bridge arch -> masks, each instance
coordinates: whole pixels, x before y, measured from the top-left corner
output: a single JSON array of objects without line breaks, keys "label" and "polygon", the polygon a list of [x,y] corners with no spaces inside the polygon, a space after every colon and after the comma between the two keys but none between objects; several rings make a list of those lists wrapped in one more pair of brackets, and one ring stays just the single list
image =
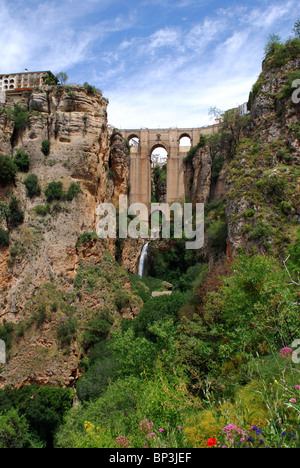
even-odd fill
[{"label": "bridge arch", "polygon": [[178,143],[180,147],[184,146],[182,147],[192,146],[193,144],[192,136],[188,133],[182,133],[179,137]]},{"label": "bridge arch", "polygon": [[151,147],[149,155],[150,158],[150,160],[152,155],[155,150],[160,148],[164,150],[167,154],[169,158],[169,150],[167,146],[163,143],[159,143],[155,144]]},{"label": "bridge arch", "polygon": [[130,146],[139,146],[140,144],[140,139],[138,135],[136,134],[132,134],[127,137],[127,142],[128,142]]},{"label": "bridge arch", "polygon": [[[123,130],[120,132],[125,140],[130,144],[130,139],[140,143],[130,147],[130,203],[138,202],[147,204],[151,203],[151,155],[156,148],[164,148],[168,155],[167,162],[167,194],[166,199],[167,203],[171,203],[175,201],[181,200],[185,193],[184,180],[184,170],[183,161],[191,147],[198,143],[201,135],[212,135],[219,132],[220,125],[214,125],[210,126],[197,128],[191,128],[147,129],[147,128]],[[188,139],[189,145],[180,145],[180,142],[183,138]]]}]

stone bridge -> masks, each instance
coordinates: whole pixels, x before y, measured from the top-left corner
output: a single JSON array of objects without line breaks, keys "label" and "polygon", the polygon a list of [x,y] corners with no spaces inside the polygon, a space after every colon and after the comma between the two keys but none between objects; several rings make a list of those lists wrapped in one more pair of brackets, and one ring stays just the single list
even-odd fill
[{"label": "stone bridge", "polygon": [[[166,202],[169,203],[180,200],[185,196],[184,183],[184,170],[183,159],[187,154],[190,148],[198,144],[201,135],[208,136],[217,133],[220,125],[216,124],[211,126],[197,128],[173,129],[157,129],[121,130],[122,137],[129,142],[134,139],[136,141],[135,146],[131,146],[130,159],[130,203],[140,202],[148,205],[151,201],[151,156],[154,150],[158,148],[164,148],[167,153],[167,191]],[[180,141],[186,136],[190,141],[190,146],[181,146]]]}]

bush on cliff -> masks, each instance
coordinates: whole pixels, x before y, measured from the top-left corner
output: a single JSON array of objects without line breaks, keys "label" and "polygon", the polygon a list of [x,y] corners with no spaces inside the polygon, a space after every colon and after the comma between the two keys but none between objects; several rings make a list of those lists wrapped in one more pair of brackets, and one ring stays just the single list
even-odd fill
[{"label": "bush on cliff", "polygon": [[18,171],[18,168],[15,163],[8,155],[0,154],[0,186],[4,186],[15,183],[15,178]]}]

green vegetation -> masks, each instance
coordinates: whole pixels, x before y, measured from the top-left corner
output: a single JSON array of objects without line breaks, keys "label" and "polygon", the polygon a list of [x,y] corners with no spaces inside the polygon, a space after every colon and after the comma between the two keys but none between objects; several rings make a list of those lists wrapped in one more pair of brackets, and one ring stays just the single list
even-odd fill
[{"label": "green vegetation", "polygon": [[45,204],[47,205],[40,205],[36,206],[34,212],[35,210],[36,215],[41,216],[45,216],[49,214],[50,212],[50,204]]},{"label": "green vegetation", "polygon": [[24,183],[26,190],[27,195],[29,198],[38,197],[41,195],[41,187],[39,186],[38,179],[37,175],[33,174],[31,174],[25,179]]},{"label": "green vegetation", "polygon": [[[255,99],[262,89],[266,72],[283,67],[290,61],[298,58],[300,53],[299,21],[299,19],[295,25],[293,31],[295,38],[289,38],[284,44],[278,35],[271,34],[265,47],[265,57],[263,65],[263,70],[257,81],[253,86],[252,90],[249,96],[248,107],[250,111]],[[291,72],[287,77],[287,82],[277,99],[288,98],[292,94],[293,90],[291,86],[293,79],[299,79],[299,73],[297,72]]]},{"label": "green vegetation", "polygon": [[57,80],[61,83],[59,84],[65,85],[65,84],[68,80],[68,75],[64,72],[60,72],[56,74],[56,76]]},{"label": "green vegetation", "polygon": [[83,85],[86,89],[88,95],[91,95],[102,94],[101,90],[97,89],[95,86],[88,84],[90,83],[85,82]]},{"label": "green vegetation", "polygon": [[[300,127],[294,119],[296,109],[288,106],[290,127],[283,126],[288,138],[274,137],[273,129],[278,127],[285,114],[279,115],[278,109],[289,96],[292,80],[300,76],[296,70],[285,75],[286,84],[274,99],[274,113],[266,118],[266,126],[248,116],[240,116],[236,109],[225,111],[219,133],[201,141],[189,154],[186,163],[191,162],[198,147],[209,147],[212,160],[212,193],[222,169],[226,169],[226,199],[215,201],[213,194],[205,207],[205,248],[195,251],[185,250],[186,239],[163,239],[149,244],[145,278],[127,274],[109,252],[111,244],[99,239],[95,232],[84,231],[77,240],[76,264],[76,278],[62,275],[37,288],[29,301],[23,306],[22,319],[18,324],[3,322],[0,328],[0,339],[5,341],[8,360],[18,358],[18,349],[42,337],[55,345],[38,350],[38,359],[49,358],[49,368],[72,362],[80,355],[79,378],[73,381],[78,399],[73,405],[74,392],[66,388],[28,385],[17,389],[7,388],[0,390],[0,447],[115,448],[134,448],[183,449],[212,447],[243,448],[300,448],[299,413],[300,387],[297,342],[300,336],[299,306],[300,239],[299,220],[299,174],[297,137],[300,133]],[[265,71],[294,56],[298,39],[290,39],[286,45],[273,35],[267,44],[264,71],[253,89],[252,99],[264,89]],[[51,182],[46,188],[47,205],[35,207],[34,212],[38,217],[57,212],[63,201],[72,201],[81,191],[79,185],[73,182],[64,191],[62,182]],[[23,221],[19,200],[9,193],[10,202],[0,201],[0,220],[11,229]],[[20,231],[11,235],[10,267],[24,251]],[[0,228],[0,247],[9,245],[9,232]],[[164,168],[153,170],[157,179],[164,183]],[[31,177],[33,197],[38,179]],[[30,366],[33,361],[35,345],[30,347]],[[152,298],[153,291],[169,292]],[[121,258],[119,240],[116,254]],[[33,215],[33,220],[46,224],[48,220],[37,220]]]},{"label": "green vegetation", "polygon": [[17,227],[24,222],[24,213],[20,208],[20,201],[13,195],[11,198],[9,205],[9,213],[7,221],[9,226],[11,229]]},{"label": "green vegetation", "polygon": [[79,248],[83,245],[84,245],[94,239],[98,239],[96,232],[91,232],[85,231],[84,233],[79,236],[76,245],[76,247]]},{"label": "green vegetation", "polygon": [[28,448],[51,447],[53,444],[53,438],[58,426],[62,423],[64,415],[72,407],[73,392],[67,389],[48,387],[47,386],[39,388],[33,385],[30,385],[18,390],[8,388],[0,391],[0,444],[1,448]]},{"label": "green vegetation", "polygon": [[59,340],[63,346],[69,346],[71,343],[76,337],[76,335],[78,327],[78,323],[76,319],[71,317],[68,317],[68,318],[64,323],[60,324],[57,330],[57,336]]},{"label": "green vegetation", "polygon": [[54,201],[59,201],[64,200],[71,201],[81,193],[82,193],[82,191],[79,184],[75,183],[76,182],[71,182],[66,193],[64,191],[62,182],[58,181],[59,182],[52,181],[54,182],[49,183],[46,188],[45,191],[46,199],[47,197],[47,202],[50,203]]},{"label": "green vegetation", "polygon": [[61,200],[63,197],[64,192],[63,191],[63,186],[62,182],[54,182],[56,181],[49,183],[45,191],[46,199],[47,197],[47,202],[50,203],[55,200]]},{"label": "green vegetation", "polygon": [[15,104],[14,107],[13,111],[14,123],[15,130],[18,131],[23,132],[29,125],[29,111],[18,104]]},{"label": "green vegetation", "polygon": [[8,247],[10,242],[9,241],[9,235],[8,231],[4,230],[5,229],[0,228],[0,248],[4,247]]},{"label": "green vegetation", "polygon": [[51,145],[49,140],[48,139],[44,139],[46,140],[43,140],[41,148],[42,153],[46,156],[48,156],[50,153],[50,147]]},{"label": "green vegetation", "polygon": [[0,185],[3,186],[9,185],[14,183],[18,170],[18,168],[13,160],[7,155],[0,154]]},{"label": "green vegetation", "polygon": [[200,138],[199,143],[195,146],[191,148],[184,159],[185,162],[187,163],[193,160],[195,154],[198,149],[206,146],[207,144],[207,140],[205,136],[201,135]]},{"label": "green vegetation", "polygon": [[22,172],[27,172],[29,171],[30,161],[29,155],[22,150],[20,149],[18,150],[17,151],[14,160],[14,162],[18,168],[19,171]]},{"label": "green vegetation", "polygon": [[80,186],[78,183],[72,182],[69,186],[66,194],[66,198],[68,201],[72,201],[74,198],[78,196],[78,194],[82,193],[82,191]]}]

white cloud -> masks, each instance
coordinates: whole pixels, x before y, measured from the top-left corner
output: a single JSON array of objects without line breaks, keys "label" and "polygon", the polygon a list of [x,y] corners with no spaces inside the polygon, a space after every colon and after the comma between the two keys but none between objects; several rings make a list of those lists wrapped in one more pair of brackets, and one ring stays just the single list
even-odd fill
[{"label": "white cloud", "polygon": [[[277,0],[257,0],[248,5],[229,2],[214,12],[212,2],[195,0],[155,0],[125,3],[118,0],[64,0],[30,1],[18,0],[0,0],[0,45],[1,49],[0,68],[1,73],[22,71],[25,67],[31,70],[51,69],[55,73],[62,70],[69,74],[72,81],[90,82],[101,88],[110,101],[108,110],[110,123],[120,127],[161,126],[195,126],[209,123],[208,108],[215,105],[219,108],[226,109],[247,100],[249,92],[260,71],[262,55],[267,34],[274,32],[280,34],[292,28],[292,17],[297,15],[296,0],[281,3]],[[190,11],[198,12],[201,4],[208,5],[207,13],[195,15],[191,20]],[[148,13],[152,6],[153,12],[152,22],[143,16],[144,8]],[[158,9],[168,14],[163,22],[157,13]],[[179,16],[173,16],[176,10]]]}]

